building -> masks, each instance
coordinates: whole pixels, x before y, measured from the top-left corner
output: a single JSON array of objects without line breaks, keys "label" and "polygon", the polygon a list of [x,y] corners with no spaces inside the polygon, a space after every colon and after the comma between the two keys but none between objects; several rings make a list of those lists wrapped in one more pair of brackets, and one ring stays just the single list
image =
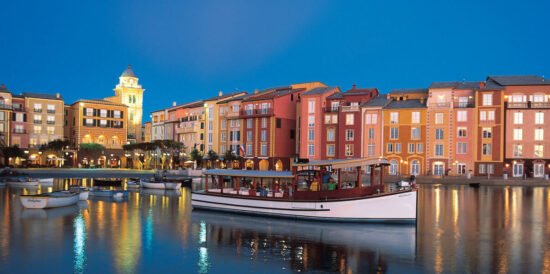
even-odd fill
[{"label": "building", "polygon": [[383,110],[391,101],[391,97],[384,95],[385,96],[378,95],[362,105],[361,104],[363,120],[362,139],[363,144],[362,147],[362,157],[379,157],[384,155],[383,120],[384,122]]},{"label": "building", "polygon": [[160,140],[165,140],[166,138],[166,130],[165,125],[167,113],[167,109],[163,109],[161,110],[155,111],[151,113],[151,119],[152,117],[151,126],[151,141]]},{"label": "building", "polygon": [[504,151],[504,90],[505,88],[489,77],[488,77],[481,87],[475,91],[475,110],[476,114],[475,119],[476,126],[474,149],[475,147],[474,160],[475,167],[474,170],[474,175],[479,176],[488,176],[493,175],[498,176],[502,176],[503,171]]},{"label": "building", "polygon": [[21,95],[25,98],[25,106],[28,122],[29,131],[28,135],[29,139],[29,165],[34,166],[40,165],[59,166],[60,164],[55,154],[43,155],[39,149],[41,145],[45,145],[51,141],[64,138],[64,102],[59,93],[55,94],[46,94],[25,92]]},{"label": "building", "polygon": [[104,100],[85,100],[81,99],[73,103],[67,110],[67,116],[66,118],[69,130],[69,140],[76,147],[80,147],[81,144],[92,143],[101,144],[107,149],[97,155],[86,154],[82,151],[78,151],[77,162],[79,166],[88,167],[93,166],[107,168],[114,168],[126,166],[126,161],[122,147],[127,141],[127,121],[126,116],[129,111],[126,105]]},{"label": "building", "polygon": [[[426,161],[427,117],[427,105],[428,89],[403,89],[391,91],[387,97],[392,100],[383,108],[382,118],[383,126],[382,138],[384,146],[383,153],[390,163],[388,173],[391,175],[408,175],[412,174],[416,175],[425,174],[426,170]],[[374,119],[371,115],[371,123],[375,124],[373,120]]]},{"label": "building", "polygon": [[505,133],[504,137],[506,141],[504,148],[505,152],[505,164],[504,169],[508,175],[515,177],[542,177],[550,172],[550,130],[545,122],[550,118],[550,80],[537,76],[489,76],[487,81],[490,81],[501,86],[504,93],[505,109],[505,120],[504,125],[505,129]]},{"label": "building", "polygon": [[301,94],[299,103],[297,107],[298,134],[297,139],[299,144],[298,149],[301,158],[307,158],[311,160],[317,160],[332,159],[336,157],[337,137],[337,127],[338,121],[339,101],[332,105],[327,105],[327,97],[341,92],[339,87],[320,85],[320,86],[309,90]]},{"label": "building", "polygon": [[151,142],[151,121],[144,123],[144,142]]},{"label": "building", "polygon": [[129,143],[134,143],[141,140],[141,135],[143,96],[144,89],[138,83],[138,79],[129,64],[128,67],[119,78],[119,84],[114,88],[115,96],[105,98],[105,100],[121,104],[128,106],[128,115],[126,115],[126,122],[128,130],[128,134],[127,139]]},{"label": "building", "polygon": [[3,83],[0,87],[0,145],[7,146],[5,145],[10,145],[10,121],[12,105],[12,95],[10,91],[6,88]]},{"label": "building", "polygon": [[[379,94],[378,88],[369,88],[357,89],[355,83],[352,89],[345,92],[334,93],[326,98],[326,105],[330,107],[330,111],[334,110],[335,106],[338,111],[338,119],[339,123],[334,124],[334,119],[329,119],[325,114],[325,119],[322,125],[324,134],[325,132],[327,137],[322,139],[327,141],[327,145],[321,148],[327,152],[322,154],[328,157],[335,154],[337,159],[356,158],[361,157],[362,149],[362,134],[363,118],[360,106],[373,98]],[[335,139],[331,137],[335,130],[336,135],[336,149],[331,148],[330,140]]]},{"label": "building", "polygon": [[[205,122],[205,138],[206,152],[212,150],[214,151],[219,148],[218,138],[214,138],[219,136],[220,109],[220,105],[217,103],[226,99],[235,97],[247,94],[246,92],[237,92],[226,94],[225,95],[220,91],[218,96],[212,97],[204,100]],[[221,111],[225,111],[224,107]]]},{"label": "building", "polygon": [[236,154],[242,156],[239,147],[243,146],[243,138],[241,138],[244,134],[244,122],[240,115],[242,108],[242,100],[244,100],[260,94],[264,94],[270,91],[265,91],[261,93],[256,90],[253,94],[244,94],[227,99],[218,102],[219,114],[219,133],[216,137],[219,145],[216,151],[223,156],[228,151],[232,151]]},{"label": "building", "polygon": [[[14,146],[15,145],[23,149],[28,149],[29,147],[28,126],[26,109],[25,108],[25,98],[20,95],[12,95],[12,110],[10,128],[11,136],[10,141],[10,145]],[[18,165],[21,163],[15,163]]]},{"label": "building", "polygon": [[178,113],[179,120],[179,124],[176,129],[176,132],[178,141],[183,143],[185,147],[184,153],[188,154],[194,149],[199,150],[203,155],[206,151],[204,135],[205,123],[205,110],[203,101],[197,101],[185,105],[182,109],[182,113]]},{"label": "building", "polygon": [[453,103],[452,117],[455,117],[451,120],[453,132],[451,147],[453,148],[452,159],[450,174],[455,175],[464,176],[474,171],[475,167],[474,157],[475,153],[476,127],[475,119],[476,115],[475,106],[475,93],[481,86],[482,82],[460,82],[453,90],[452,105]]}]

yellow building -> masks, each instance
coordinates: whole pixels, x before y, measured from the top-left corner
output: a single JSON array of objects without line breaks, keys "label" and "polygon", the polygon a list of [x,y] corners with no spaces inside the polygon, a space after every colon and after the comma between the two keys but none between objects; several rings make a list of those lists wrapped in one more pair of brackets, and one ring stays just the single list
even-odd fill
[{"label": "yellow building", "polygon": [[12,101],[12,95],[10,91],[2,84],[0,87],[0,145],[10,146],[10,121]]},{"label": "yellow building", "polygon": [[205,122],[205,127],[204,132],[206,152],[217,149],[219,146],[219,142],[217,136],[220,134],[219,129],[220,129],[219,125],[220,119],[219,120],[220,110],[219,106],[217,103],[223,100],[246,94],[246,92],[237,92],[224,95],[220,90],[218,97],[217,96],[204,100]]},{"label": "yellow building", "polygon": [[128,114],[126,117],[126,122],[128,131],[127,138],[128,142],[133,143],[141,140],[142,113],[143,95],[144,90],[138,83],[138,79],[129,65],[119,78],[119,83],[114,90],[115,92],[115,96],[105,98],[105,100],[129,106],[128,107]]},{"label": "yellow building", "polygon": [[144,142],[151,142],[151,122],[149,121],[144,124]]}]

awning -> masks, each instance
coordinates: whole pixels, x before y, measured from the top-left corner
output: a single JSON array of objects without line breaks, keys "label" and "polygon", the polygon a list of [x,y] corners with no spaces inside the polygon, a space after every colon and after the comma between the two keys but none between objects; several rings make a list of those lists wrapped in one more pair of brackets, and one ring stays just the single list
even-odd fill
[{"label": "awning", "polygon": [[345,168],[364,166],[373,165],[390,165],[386,158],[380,157],[371,157],[369,158],[343,159],[332,160],[316,161],[310,161],[307,163],[292,163],[291,166],[301,167],[314,166],[331,166],[336,169]]},{"label": "awning", "polygon": [[205,176],[206,175],[228,176],[239,177],[243,177],[266,178],[294,178],[292,172],[286,171],[269,171],[249,170],[245,170],[223,169],[212,169],[204,171]]}]

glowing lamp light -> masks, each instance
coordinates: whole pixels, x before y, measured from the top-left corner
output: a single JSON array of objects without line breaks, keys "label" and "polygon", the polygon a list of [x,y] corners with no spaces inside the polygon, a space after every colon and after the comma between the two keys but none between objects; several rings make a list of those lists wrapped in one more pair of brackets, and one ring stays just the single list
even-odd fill
[{"label": "glowing lamp light", "polygon": [[510,165],[507,163],[505,165],[506,168],[509,168]]},{"label": "glowing lamp light", "polygon": [[513,164],[516,164],[518,162],[516,161],[514,159]]}]

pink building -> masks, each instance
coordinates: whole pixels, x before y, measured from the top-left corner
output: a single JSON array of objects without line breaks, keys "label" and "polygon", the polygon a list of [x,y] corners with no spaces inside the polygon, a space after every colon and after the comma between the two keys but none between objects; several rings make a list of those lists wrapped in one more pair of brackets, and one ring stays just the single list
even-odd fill
[{"label": "pink building", "polygon": [[363,119],[362,140],[363,144],[361,157],[378,157],[383,156],[383,108],[387,106],[391,102],[391,98],[388,96],[382,96],[378,95],[366,103],[361,106]]},{"label": "pink building", "polygon": [[465,175],[474,170],[475,166],[474,154],[475,148],[475,131],[476,127],[475,118],[475,91],[481,87],[481,82],[462,82],[457,85],[453,91],[453,117],[452,122],[455,124],[451,127],[455,129],[453,138],[451,138],[454,155],[453,156],[451,166],[450,174],[457,175]]},{"label": "pink building", "polygon": [[16,145],[24,149],[28,149],[29,145],[27,114],[25,108],[25,97],[18,95],[12,95],[12,108],[10,129],[11,131],[11,139],[10,141],[11,145]]},{"label": "pink building", "polygon": [[488,76],[493,81],[504,88],[505,111],[505,166],[504,168],[508,175],[515,177],[542,177],[550,172],[550,130],[547,125],[550,118],[550,80],[537,76]]},{"label": "pink building", "polygon": [[340,92],[339,87],[318,87],[301,94],[300,99],[298,120],[299,134],[299,145],[298,150],[301,158],[307,158],[311,160],[318,160],[331,159],[336,157],[337,137],[339,102],[334,102],[330,105],[327,104],[327,97]]}]

